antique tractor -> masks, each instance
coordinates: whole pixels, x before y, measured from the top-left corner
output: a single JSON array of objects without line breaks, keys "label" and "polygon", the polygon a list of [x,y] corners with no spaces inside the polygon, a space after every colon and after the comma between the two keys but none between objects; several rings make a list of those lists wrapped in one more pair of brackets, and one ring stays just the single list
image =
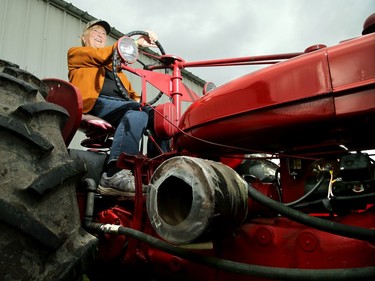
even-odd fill
[{"label": "antique tractor", "polygon": [[[372,280],[375,276],[375,164],[371,154],[375,146],[375,23],[373,14],[366,20],[362,36],[341,42],[334,46],[314,45],[299,53],[280,54],[191,62],[173,55],[167,55],[159,43],[160,54],[144,52],[159,62],[140,69],[132,66],[138,51],[130,37],[143,32],[133,32],[119,39],[112,66],[137,75],[142,79],[142,104],[151,104],[155,111],[155,129],[145,137],[152,142],[154,136],[170,139],[171,151],[151,156],[141,151],[137,156],[122,154],[117,166],[133,170],[136,182],[135,196],[104,196],[97,192],[98,180],[109,149],[114,128],[103,120],[82,113],[82,102],[79,90],[66,81],[58,79],[39,79],[10,62],[0,61],[0,131],[0,186],[2,193],[0,200],[0,280],[79,280],[83,275],[91,280],[210,280]],[[207,84],[201,97],[184,84],[181,70],[190,67],[261,64],[270,65],[217,87]],[[77,129],[83,131],[86,137],[81,143],[85,150],[67,149]],[[147,96],[147,82],[161,92],[150,102]],[[159,103],[160,96],[168,96],[168,102]],[[183,102],[191,103],[184,112],[181,106]]]}]

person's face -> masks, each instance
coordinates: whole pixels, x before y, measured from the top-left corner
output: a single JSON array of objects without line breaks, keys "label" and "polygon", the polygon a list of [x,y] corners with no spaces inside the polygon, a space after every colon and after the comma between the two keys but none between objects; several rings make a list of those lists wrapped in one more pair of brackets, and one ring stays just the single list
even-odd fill
[{"label": "person's face", "polygon": [[98,25],[93,25],[95,26],[90,27],[84,37],[85,46],[88,46],[97,48],[101,48],[105,47],[107,39],[107,35],[105,30],[102,26]]}]

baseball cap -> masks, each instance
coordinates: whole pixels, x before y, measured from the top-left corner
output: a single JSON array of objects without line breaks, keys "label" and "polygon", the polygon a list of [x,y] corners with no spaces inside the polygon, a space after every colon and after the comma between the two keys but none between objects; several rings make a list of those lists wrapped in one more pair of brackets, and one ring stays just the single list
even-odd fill
[{"label": "baseball cap", "polygon": [[105,21],[98,19],[97,20],[93,20],[87,23],[83,31],[84,32],[91,27],[95,25],[99,25],[103,27],[105,30],[107,34],[107,36],[110,32],[111,28],[109,24]]}]

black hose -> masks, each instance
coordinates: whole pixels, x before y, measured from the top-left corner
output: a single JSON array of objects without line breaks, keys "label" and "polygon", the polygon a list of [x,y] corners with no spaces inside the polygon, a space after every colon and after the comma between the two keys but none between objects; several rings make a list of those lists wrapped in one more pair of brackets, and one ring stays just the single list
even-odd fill
[{"label": "black hose", "polygon": [[[368,202],[375,199],[375,192],[371,192],[373,193],[360,194],[343,196],[335,196],[330,199],[333,205],[334,203],[347,201],[356,202]],[[296,208],[301,209],[323,204],[323,201],[327,199],[325,198],[321,199],[316,200],[298,204],[292,207]]]},{"label": "black hose", "polygon": [[87,196],[85,213],[84,220],[84,226],[88,228],[92,222],[93,219],[94,207],[95,193],[97,189],[97,185],[95,181],[91,178],[87,178],[86,177],[85,182],[87,186]]},{"label": "black hose", "polygon": [[292,202],[286,203],[284,205],[289,207],[294,206],[301,202],[307,198],[313,193],[320,187],[322,183],[325,178],[326,171],[323,171],[322,174],[321,178],[319,180],[312,189],[303,196],[296,200]]},{"label": "black hose", "polygon": [[324,231],[342,236],[371,242],[375,242],[375,229],[371,229],[354,226],[338,223],[324,219],[314,217],[288,207],[283,204],[276,201],[264,195],[258,191],[249,184],[248,187],[248,193],[250,197],[259,203],[273,210],[286,217],[308,226]]},{"label": "black hose", "polygon": [[340,269],[306,269],[284,268],[280,268],[256,265],[241,263],[208,256],[177,247],[155,237],[133,229],[117,225],[104,225],[96,223],[92,223],[90,229],[106,233],[125,235],[129,237],[134,238],[165,252],[182,258],[189,261],[221,270],[238,274],[247,275],[265,278],[287,280],[341,280],[369,280],[375,278],[375,267],[352,268]]}]

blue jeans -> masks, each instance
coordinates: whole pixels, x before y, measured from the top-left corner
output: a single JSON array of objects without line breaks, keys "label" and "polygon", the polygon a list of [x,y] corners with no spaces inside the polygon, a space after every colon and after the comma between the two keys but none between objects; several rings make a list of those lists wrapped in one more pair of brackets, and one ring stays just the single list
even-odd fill
[{"label": "blue jeans", "polygon": [[140,141],[146,128],[149,126],[153,125],[153,118],[149,119],[149,114],[153,110],[141,109],[139,102],[128,101],[118,98],[102,96],[98,97],[93,109],[88,113],[101,118],[109,122],[112,126],[116,128],[108,161],[109,162],[117,160],[122,152],[124,152],[130,155],[136,155],[140,154],[139,149]]}]

